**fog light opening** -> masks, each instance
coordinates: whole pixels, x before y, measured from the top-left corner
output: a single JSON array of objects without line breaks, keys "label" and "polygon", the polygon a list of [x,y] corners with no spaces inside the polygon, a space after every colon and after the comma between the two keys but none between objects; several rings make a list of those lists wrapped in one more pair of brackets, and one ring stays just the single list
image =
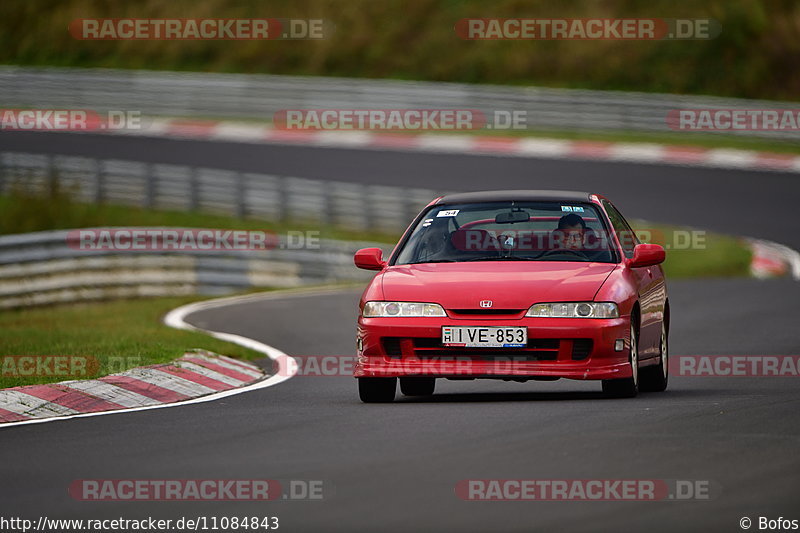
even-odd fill
[{"label": "fog light opening", "polygon": [[620,352],[624,350],[624,339],[616,339],[614,347],[615,351]]}]

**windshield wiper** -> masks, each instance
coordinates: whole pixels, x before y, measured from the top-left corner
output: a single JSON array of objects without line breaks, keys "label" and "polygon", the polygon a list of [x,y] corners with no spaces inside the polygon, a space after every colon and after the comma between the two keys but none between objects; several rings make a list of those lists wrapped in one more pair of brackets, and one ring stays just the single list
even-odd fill
[{"label": "windshield wiper", "polygon": [[408,263],[406,264],[418,264],[437,263],[450,263],[457,262],[457,261],[450,259],[440,259],[436,260],[427,260]]},{"label": "windshield wiper", "polygon": [[480,257],[466,260],[472,262],[475,261],[530,261],[537,260],[531,257],[517,256],[489,256],[485,257]]}]

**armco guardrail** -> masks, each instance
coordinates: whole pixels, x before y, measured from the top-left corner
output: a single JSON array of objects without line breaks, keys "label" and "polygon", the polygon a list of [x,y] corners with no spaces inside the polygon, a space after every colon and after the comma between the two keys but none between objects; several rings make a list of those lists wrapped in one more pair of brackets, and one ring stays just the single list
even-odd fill
[{"label": "armco guardrail", "polygon": [[388,252],[388,246],[365,242],[350,242],[320,239],[319,246],[291,250],[285,238],[273,250],[241,251],[211,250],[187,252],[89,251],[71,247],[67,242],[68,230],[0,236],[0,308],[15,308],[54,303],[115,298],[121,297],[199,294],[222,294],[254,287],[295,287],[309,284],[366,281],[372,273],[359,270],[353,265],[353,254],[359,247],[380,246]]},{"label": "armco guardrail", "polygon": [[165,164],[151,164],[134,161],[97,159],[77,156],[0,152],[0,194],[7,193],[13,186],[36,190],[48,190],[48,180],[58,180],[58,186],[82,201],[119,203],[154,208],[224,213],[242,218],[248,217],[281,222],[311,222],[345,228],[397,233],[403,230],[423,207],[441,193],[426,189],[413,189],[291,177]]},{"label": "armco guardrail", "polygon": [[[312,108],[378,109],[390,108],[477,109],[487,113],[497,110],[526,112],[528,128],[541,130],[661,132],[671,131],[665,122],[669,110],[717,108],[752,109],[797,108],[797,103],[667,94],[477,85],[451,83],[263,75],[162,72],[131,70],[6,67],[0,67],[0,106],[6,107],[111,110],[135,110],[147,115],[235,118],[270,120],[278,110]],[[732,131],[721,133],[799,140],[798,131]]]},{"label": "armco guardrail", "polygon": [[[43,154],[1,152],[0,157],[0,194],[19,188],[44,192],[56,185],[78,200],[214,213],[281,222],[313,223],[353,229],[397,233],[403,230],[423,206],[439,194],[431,190],[375,186],[183,166]],[[311,284],[368,280],[370,274],[355,268],[352,255],[358,249],[375,243],[326,240],[300,248],[283,236],[275,248],[261,251],[121,252],[79,250],[68,246],[66,230],[15,235],[0,236],[0,309],[72,301],[134,296],[201,294],[221,294],[251,287],[290,287]]]}]

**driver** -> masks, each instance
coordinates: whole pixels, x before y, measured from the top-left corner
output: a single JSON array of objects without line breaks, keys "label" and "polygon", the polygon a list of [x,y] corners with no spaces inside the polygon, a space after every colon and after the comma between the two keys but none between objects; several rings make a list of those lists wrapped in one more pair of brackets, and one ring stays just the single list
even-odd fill
[{"label": "driver", "polygon": [[559,220],[557,230],[554,231],[556,248],[571,250],[582,251],[584,247],[584,237],[586,233],[586,224],[582,217],[574,213],[570,213],[561,217]]}]

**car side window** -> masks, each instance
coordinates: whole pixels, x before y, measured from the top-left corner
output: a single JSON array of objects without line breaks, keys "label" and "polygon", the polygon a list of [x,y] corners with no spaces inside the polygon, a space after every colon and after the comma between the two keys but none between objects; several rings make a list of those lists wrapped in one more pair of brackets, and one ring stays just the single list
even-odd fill
[{"label": "car side window", "polygon": [[640,243],[635,233],[619,211],[607,200],[602,201],[614,229],[619,239],[625,255],[628,259],[633,258],[634,247]]}]

